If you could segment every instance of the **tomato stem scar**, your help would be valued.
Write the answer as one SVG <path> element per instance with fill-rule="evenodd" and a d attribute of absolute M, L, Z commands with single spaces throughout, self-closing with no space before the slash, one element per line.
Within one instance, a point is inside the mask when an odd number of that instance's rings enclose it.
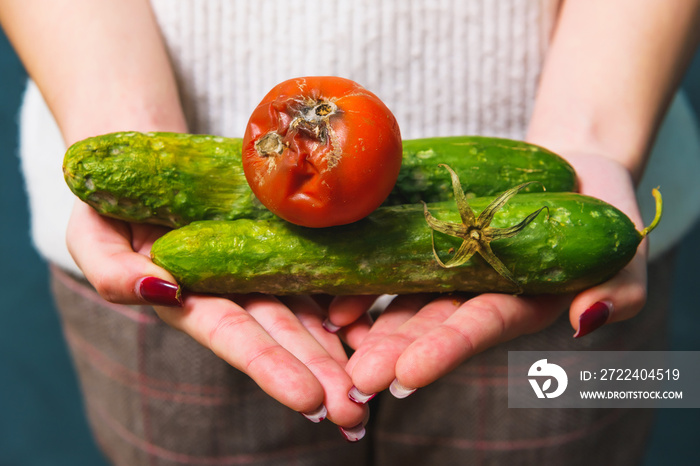
<path fill-rule="evenodd" d="M 321 103 L 315 107 L 315 111 L 316 115 L 321 116 L 321 117 L 326 116 L 332 113 L 334 113 L 335 110 L 331 104 L 326 102 Z"/>
<path fill-rule="evenodd" d="M 267 157 L 275 155 L 281 155 L 284 150 L 285 146 L 280 135 L 273 131 L 266 134 L 255 142 L 255 149 L 261 157 Z"/>

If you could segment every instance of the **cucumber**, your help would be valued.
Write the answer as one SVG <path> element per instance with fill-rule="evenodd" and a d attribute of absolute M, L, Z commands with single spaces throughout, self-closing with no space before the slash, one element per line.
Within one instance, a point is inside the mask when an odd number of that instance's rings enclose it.
<path fill-rule="evenodd" d="M 577 190 L 577 179 L 574 169 L 561 157 L 542 147 L 524 142 L 500 138 L 477 136 L 454 136 L 448 137 L 403 140 L 403 161 L 397 184 L 385 204 L 390 205 L 409 204 L 421 202 L 433 203 L 453 199 L 452 185 L 439 164 L 450 165 L 459 175 L 464 191 L 468 196 L 479 197 L 495 195 L 514 186 L 531 181 L 539 181 L 549 192 L 571 192 Z M 541 191 L 541 187 L 532 187 L 523 191 Z"/>
<path fill-rule="evenodd" d="M 196 292 L 220 294 L 259 292 L 281 295 L 290 294 L 325 293 L 333 295 L 432 292 L 522 292 L 526 294 L 546 294 L 575 292 L 608 280 L 632 259 L 641 240 L 653 226 L 639 233 L 628 217 L 617 209 L 597 199 L 574 193 L 531 193 L 514 195 L 493 217 L 490 227 L 503 228 L 515 225 L 541 208 L 547 208 L 513 237 L 495 240 L 490 243 L 493 252 L 515 277 L 518 286 L 500 274 L 480 256 L 474 255 L 460 267 L 445 268 L 438 262 L 448 261 L 453 255 L 449 250 L 458 250 L 462 240 L 438 233 L 434 233 L 435 253 L 423 206 L 416 204 L 381 207 L 365 219 L 350 225 L 320 229 L 298 227 L 278 219 L 222 221 L 201 221 L 167 233 L 155 242 L 151 252 L 152 260 L 169 271 L 183 288 Z M 450 222 L 460 222 L 460 215 L 453 201 L 428 205 L 427 209 L 437 219 Z M 468 203 L 477 214 L 486 208 L 492 198 L 472 198 Z"/>
<path fill-rule="evenodd" d="M 102 214 L 132 222 L 142 222 L 179 227 L 194 221 L 212 219 L 264 218 L 272 216 L 254 197 L 245 179 L 241 165 L 241 139 L 206 135 L 123 132 L 103 135 L 77 142 L 68 149 L 63 162 L 64 177 L 71 191 Z M 447 163 L 460 173 L 463 188 L 472 196 L 485 196 L 495 194 L 514 185 L 533 180 L 541 181 L 549 192 L 576 190 L 576 174 L 564 159 L 543 148 L 512 140 L 471 136 L 404 140 L 404 159 L 398 182 L 385 204 L 413 203 L 418 201 L 435 202 L 451 199 L 453 195 L 448 181 L 439 170 L 437 163 Z"/>
<path fill-rule="evenodd" d="M 102 214 L 128 221 L 178 227 L 196 220 L 245 218 L 272 215 L 253 195 L 245 179 L 241 165 L 241 140 L 213 136 L 172 133 L 129 133 L 113 133 L 86 139 L 72 145 L 65 154 L 63 166 L 64 177 L 71 191 Z"/>

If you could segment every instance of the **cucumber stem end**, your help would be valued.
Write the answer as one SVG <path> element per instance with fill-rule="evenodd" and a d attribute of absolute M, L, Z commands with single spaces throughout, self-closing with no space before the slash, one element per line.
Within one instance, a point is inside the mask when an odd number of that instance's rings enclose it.
<path fill-rule="evenodd" d="M 655 205 L 656 207 L 655 216 L 651 223 L 640 232 L 640 233 L 643 238 L 647 236 L 652 230 L 654 230 L 659 223 L 661 219 L 663 210 L 663 203 L 661 194 L 658 187 L 652 190 L 652 194 L 655 199 Z"/>
<path fill-rule="evenodd" d="M 431 234 L 433 254 L 438 264 L 444 268 L 456 267 L 464 264 L 476 253 L 492 266 L 497 273 L 509 281 L 515 286 L 517 295 L 523 292 L 522 287 L 515 277 L 493 252 L 490 245 L 491 241 L 499 239 L 513 237 L 534 220 L 542 210 L 546 209 L 549 215 L 549 209 L 546 205 L 532 213 L 516 225 L 506 228 L 493 228 L 490 224 L 496 212 L 511 198 L 522 189 L 533 183 L 539 183 L 533 181 L 516 186 L 504 192 L 489 204 L 477 217 L 469 205 L 467 198 L 461 187 L 457 174 L 446 164 L 439 165 L 447 169 L 451 176 L 455 199 L 462 223 L 450 223 L 439 220 L 432 216 L 428 210 L 427 204 L 423 203 L 425 219 L 432 230 Z M 439 257 L 435 246 L 434 231 L 463 239 L 462 243 L 454 255 L 445 263 Z"/>

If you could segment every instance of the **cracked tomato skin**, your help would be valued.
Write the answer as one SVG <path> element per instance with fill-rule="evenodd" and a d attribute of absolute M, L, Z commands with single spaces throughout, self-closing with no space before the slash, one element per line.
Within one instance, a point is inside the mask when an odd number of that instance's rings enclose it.
<path fill-rule="evenodd" d="M 324 227 L 347 224 L 362 219 L 376 209 L 386 198 L 397 181 L 402 159 L 402 145 L 399 127 L 393 114 L 378 97 L 353 81 L 339 77 L 323 76 L 296 78 L 280 83 L 270 91 L 252 113 L 244 135 L 242 159 L 244 173 L 253 192 L 263 205 L 280 217 L 295 224 L 310 227 Z"/>

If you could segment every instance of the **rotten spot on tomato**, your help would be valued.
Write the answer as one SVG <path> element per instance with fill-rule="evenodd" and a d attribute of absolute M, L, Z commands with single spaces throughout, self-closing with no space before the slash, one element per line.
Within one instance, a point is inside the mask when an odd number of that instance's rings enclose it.
<path fill-rule="evenodd" d="M 402 148 L 399 127 L 392 113 L 378 97 L 353 81 L 337 77 L 307 77 L 289 80 L 279 84 L 268 93 L 251 115 L 243 141 L 243 169 L 253 192 L 263 205 L 279 216 L 295 224 L 312 227 L 323 227 L 350 223 L 365 217 L 383 202 L 395 184 L 402 160 Z"/>
<path fill-rule="evenodd" d="M 321 117 L 323 117 L 327 116 L 335 111 L 335 106 L 331 103 L 323 102 L 318 105 L 314 108 L 314 112 L 316 116 Z"/>
<path fill-rule="evenodd" d="M 255 148 L 259 155 L 265 157 L 282 154 L 284 147 L 282 139 L 276 132 L 269 132 L 255 142 Z"/>
<path fill-rule="evenodd" d="M 337 113 L 338 109 L 334 103 L 323 101 L 313 101 L 303 103 L 301 108 L 297 109 L 292 106 L 290 108 L 293 118 L 290 123 L 288 135 L 293 139 L 298 136 L 299 138 L 306 137 L 321 144 L 329 144 L 330 140 L 329 136 L 332 137 L 334 129 L 330 124 L 331 117 Z"/>

